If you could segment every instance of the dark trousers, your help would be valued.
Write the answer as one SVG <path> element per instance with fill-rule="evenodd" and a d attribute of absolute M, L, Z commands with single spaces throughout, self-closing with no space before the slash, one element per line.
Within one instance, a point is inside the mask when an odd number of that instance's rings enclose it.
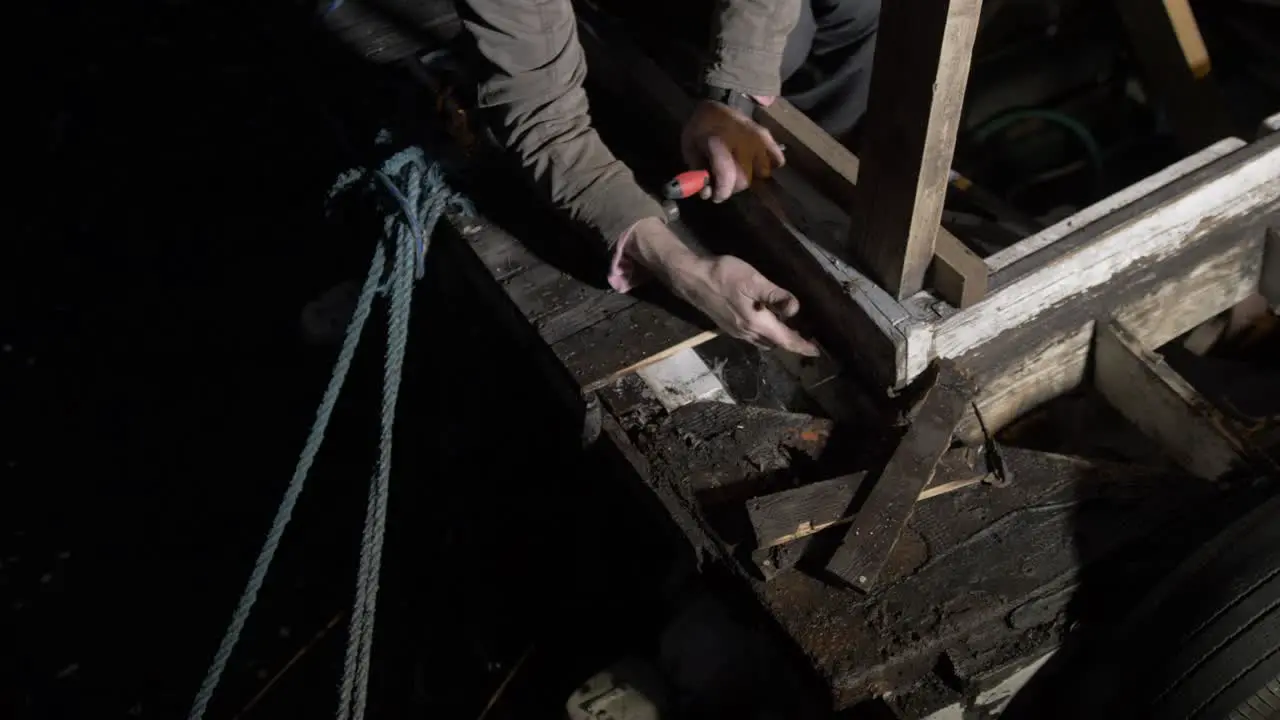
<path fill-rule="evenodd" d="M 880 0 L 806 0 L 799 22 L 788 39 L 782 66 L 784 96 L 830 134 L 840 140 L 847 140 L 865 114 L 880 11 Z"/>

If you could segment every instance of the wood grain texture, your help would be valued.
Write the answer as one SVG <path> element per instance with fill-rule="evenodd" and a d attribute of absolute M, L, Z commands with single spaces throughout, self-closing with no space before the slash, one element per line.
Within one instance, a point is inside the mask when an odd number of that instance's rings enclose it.
<path fill-rule="evenodd" d="M 1114 407 L 1145 434 L 1155 439 L 1178 464 L 1193 475 L 1209 480 L 1216 480 L 1248 464 L 1244 443 L 1235 436 L 1227 419 L 1157 355 L 1145 349 L 1137 337 L 1119 322 L 1112 321 L 1099 325 L 1094 348 L 1094 383 L 1100 393 Z"/>
<path fill-rule="evenodd" d="M 857 513 L 850 506 L 867 482 L 867 472 L 858 472 L 750 499 L 746 507 L 756 538 L 758 548 L 770 548 L 799 540 L 825 530 L 851 522 Z M 956 448 L 944 454 L 931 481 L 919 494 L 917 502 L 954 492 L 981 482 L 988 475 L 980 454 L 971 448 Z"/>
<path fill-rule="evenodd" d="M 990 430 L 994 432 L 1041 404 L 1073 390 L 1086 380 L 1095 325 L 1114 316 L 1129 324 L 1145 346 L 1156 347 L 1189 331 L 1205 320 L 1227 310 L 1248 297 L 1256 287 L 1261 260 L 1262 230 L 1256 223 L 1266 215 L 1184 247 L 1149 267 L 1133 267 L 1106 284 L 1079 294 L 1040 316 L 1036 322 L 1007 333 L 965 355 L 965 363 L 976 371 L 980 388 L 977 403 Z M 970 413 L 956 430 L 959 440 L 975 444 L 982 437 L 975 417 Z"/>
<path fill-rule="evenodd" d="M 901 300 L 921 290 L 931 261 L 945 197 L 982 0 L 934 0 L 924 3 L 887 2 L 882 9 L 867 112 L 864 122 L 865 147 L 859 172 L 862 179 L 850 211 L 852 221 L 851 250 L 876 281 Z"/>
<path fill-rule="evenodd" d="M 920 493 L 931 481 L 939 462 L 951 443 L 954 431 L 972 400 L 973 391 L 962 371 L 953 362 L 941 361 L 937 367 L 937 374 L 917 407 L 916 415 L 856 515 L 841 544 L 826 565 L 828 571 L 861 590 L 868 591 L 874 586 L 886 561 L 910 517 Z"/>
<path fill-rule="evenodd" d="M 554 353 L 583 391 L 593 391 L 618 378 L 717 336 L 708 323 L 700 324 L 684 319 L 662 306 L 586 282 L 540 259 L 509 233 L 483 218 L 467 219 L 462 231 L 469 247 L 500 286 L 510 302 Z"/>
<path fill-rule="evenodd" d="M 936 330 L 934 351 L 937 357 L 959 357 L 1022 327 L 1044 325 L 1042 318 L 1061 306 L 1086 303 L 1096 294 L 1126 293 L 1119 278 L 1129 276 L 1135 279 L 1173 278 L 1185 270 L 1175 259 L 1203 240 L 1232 243 L 1276 214 L 1280 193 L 1280 136 L 1274 136 L 1227 155 L 1123 208 L 1005 267 L 993 280 L 996 289 L 983 301 L 940 322 Z"/>
<path fill-rule="evenodd" d="M 860 163 L 855 155 L 783 98 L 768 107 L 756 108 L 756 119 L 781 142 L 787 145 L 787 163 L 802 173 L 807 181 L 837 206 L 837 218 L 830 211 L 821 214 L 841 227 L 839 242 L 826 247 L 847 263 L 857 260 L 848 247 L 849 229 L 848 209 L 852 208 Z M 986 295 L 988 268 L 981 258 L 945 228 L 938 227 L 930 269 L 931 285 L 942 299 L 958 308 L 968 307 Z"/>

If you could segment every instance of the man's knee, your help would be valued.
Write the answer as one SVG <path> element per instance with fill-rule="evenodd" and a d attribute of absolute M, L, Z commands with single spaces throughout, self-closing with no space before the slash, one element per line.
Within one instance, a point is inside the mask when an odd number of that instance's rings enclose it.
<path fill-rule="evenodd" d="M 812 0 L 812 9 L 818 32 L 830 43 L 843 44 L 859 43 L 872 36 L 877 32 L 881 8 L 881 0 Z"/>

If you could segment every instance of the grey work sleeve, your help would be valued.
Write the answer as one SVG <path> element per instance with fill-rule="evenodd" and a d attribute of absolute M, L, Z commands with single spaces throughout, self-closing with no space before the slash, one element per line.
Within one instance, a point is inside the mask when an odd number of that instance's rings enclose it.
<path fill-rule="evenodd" d="M 479 87 L 479 105 L 493 115 L 494 134 L 513 152 L 531 179 L 554 206 L 599 235 L 611 246 L 640 219 L 663 216 L 659 203 L 639 187 L 631 171 L 612 154 L 592 127 L 587 97 L 583 87 L 587 67 L 577 33 L 575 14 L 569 0 L 463 0 L 460 7 L 466 30 L 474 37 L 478 50 L 489 65 L 489 76 Z"/>
<path fill-rule="evenodd" d="M 775 97 L 781 94 L 780 70 L 787 38 L 798 22 L 803 0 L 718 0 L 715 20 L 712 59 L 704 74 L 704 81 L 711 86 L 739 91 L 749 95 Z"/>

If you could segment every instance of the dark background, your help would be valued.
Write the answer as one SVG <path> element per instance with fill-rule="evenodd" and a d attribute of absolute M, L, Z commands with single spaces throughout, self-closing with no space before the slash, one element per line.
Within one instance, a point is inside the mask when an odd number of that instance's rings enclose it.
<path fill-rule="evenodd" d="M 347 147 L 363 148 L 402 98 L 395 80 L 335 48 L 316 27 L 312 3 L 151 3 L 28 7 L 10 29 L 30 56 L 11 70 L 12 147 L 3 269 L 3 497 L 0 501 L 0 717 L 12 718 L 185 716 L 287 483 L 329 372 L 333 350 L 303 344 L 297 323 L 302 306 L 337 281 L 363 278 L 375 238 L 325 220 L 323 199 L 336 174 L 352 165 Z M 518 657 L 534 648 L 494 718 L 519 706 L 540 715 L 560 709 L 572 688 L 645 630 L 643 617 L 621 611 L 644 601 L 645 569 L 661 552 L 610 486 L 587 473 L 573 449 L 579 429 L 555 423 L 534 373 L 460 279 L 435 254 L 419 291 L 397 441 L 397 469 L 380 607 L 372 713 L 475 717 Z M 375 315 L 320 459 L 209 717 L 230 717 L 352 600 L 358 536 L 374 457 L 382 317 Z M 346 615 L 247 717 L 326 716 L 335 710 Z"/>

